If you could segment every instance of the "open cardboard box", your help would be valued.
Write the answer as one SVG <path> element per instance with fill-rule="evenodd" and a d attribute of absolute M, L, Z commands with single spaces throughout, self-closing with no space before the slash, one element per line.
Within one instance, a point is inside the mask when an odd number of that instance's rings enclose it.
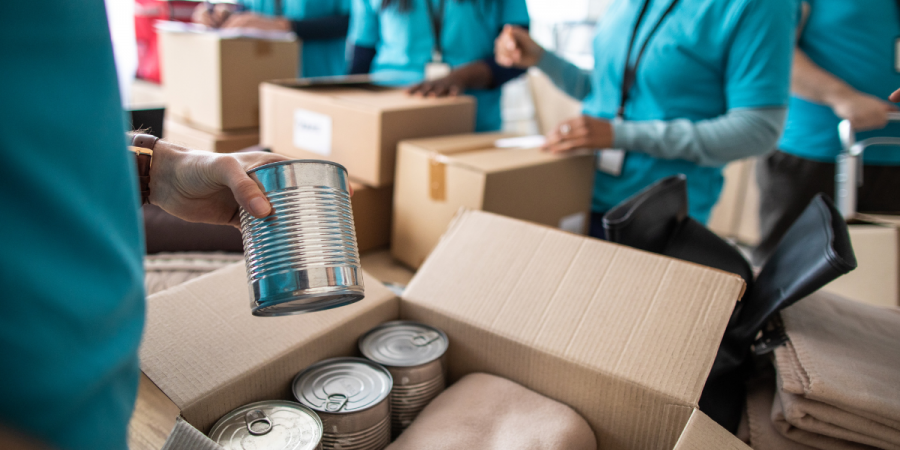
<path fill-rule="evenodd" d="M 745 445 L 698 410 L 696 405 L 730 315 L 745 286 L 736 275 L 480 211 L 464 211 L 458 216 L 399 300 L 368 276 L 365 299 L 355 305 L 315 314 L 275 318 L 256 318 L 249 314 L 244 268 L 238 263 L 148 298 L 147 330 L 141 353 L 142 370 L 182 411 L 182 431 L 169 438 L 190 437 L 193 449 L 217 419 L 234 408 L 259 399 L 290 398 L 290 384 L 295 374 L 311 363 L 329 357 L 356 354 L 357 337 L 380 322 L 399 318 L 420 321 L 443 329 L 450 338 L 448 357 L 451 382 L 471 372 L 486 372 L 505 377 L 572 407 L 590 423 L 601 449 L 747 449 Z"/>

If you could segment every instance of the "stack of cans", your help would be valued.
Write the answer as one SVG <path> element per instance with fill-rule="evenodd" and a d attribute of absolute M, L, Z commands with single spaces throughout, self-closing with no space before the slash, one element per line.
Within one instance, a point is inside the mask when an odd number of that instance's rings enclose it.
<path fill-rule="evenodd" d="M 211 439 L 226 450 L 244 450 L 259 449 L 282 450 L 322 450 L 323 424 L 315 412 L 300 404 L 286 401 L 263 401 L 246 405 L 236 409 L 225 415 L 214 425 L 209 434 Z"/>
<path fill-rule="evenodd" d="M 405 430 L 425 407 L 444 390 L 446 366 L 445 356 L 449 341 L 445 333 L 438 329 L 419 323 L 407 321 L 393 321 L 382 324 L 360 337 L 359 344 L 360 351 L 365 357 L 386 367 L 393 377 L 393 392 L 391 398 L 392 429 L 395 437 Z"/>
<path fill-rule="evenodd" d="M 298 374 L 293 383 L 293 392 L 298 401 L 316 412 L 322 420 L 323 430 L 322 444 L 324 449 L 355 450 L 380 450 L 389 445 L 391 437 L 391 406 L 390 399 L 393 382 L 391 375 L 384 367 L 362 358 L 345 357 L 328 359 L 313 365 Z"/>

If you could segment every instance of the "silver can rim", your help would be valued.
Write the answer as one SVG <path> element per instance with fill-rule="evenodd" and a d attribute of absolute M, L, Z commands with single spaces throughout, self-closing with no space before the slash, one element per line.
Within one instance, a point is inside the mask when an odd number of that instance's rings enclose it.
<path fill-rule="evenodd" d="M 350 411 L 319 412 L 309 406 L 302 405 L 319 414 L 329 414 L 336 415 L 355 414 L 372 409 L 386 401 L 390 401 L 391 395 L 393 388 L 393 378 L 390 372 L 382 365 L 378 363 L 364 358 L 356 357 L 335 357 L 322 360 L 307 367 L 298 373 L 294 378 L 291 385 L 291 390 L 297 403 L 302 403 L 297 393 L 297 384 L 301 377 L 309 371 L 334 362 L 341 361 L 346 361 L 359 362 L 370 366 L 374 369 L 382 372 L 388 377 L 389 394 L 379 401 L 362 410 Z"/>
<path fill-rule="evenodd" d="M 322 438 L 324 437 L 324 424 L 316 411 L 296 401 L 282 400 L 264 400 L 250 403 L 237 407 L 225 414 L 219 419 L 215 423 L 210 429 L 208 436 L 214 435 L 214 433 L 226 419 L 230 419 L 236 411 L 261 406 L 269 405 L 276 406 L 274 405 L 288 406 L 302 410 L 310 415 L 315 421 L 318 426 L 319 434 L 319 445 L 321 445 Z"/>
<path fill-rule="evenodd" d="M 449 349 L 450 343 L 449 338 L 443 330 L 421 322 L 406 320 L 395 320 L 382 323 L 371 329 L 359 337 L 357 346 L 359 350 L 368 360 L 383 366 L 385 365 L 375 360 L 370 359 L 364 350 L 362 345 L 365 338 L 372 333 L 386 327 L 396 325 L 413 325 L 425 327 L 439 334 L 443 340 L 447 343 L 447 347 L 444 352 L 430 360 L 417 364 L 391 364 L 390 367 L 400 367 L 407 368 L 423 366 L 431 363 L 444 357 Z"/>
<path fill-rule="evenodd" d="M 344 172 L 349 173 L 346 168 L 342 165 L 338 163 L 330 161 L 323 160 L 309 159 L 300 159 L 296 160 L 292 160 L 280 161 L 264 164 L 251 169 L 247 171 L 247 175 L 263 169 L 285 165 L 289 165 L 297 163 L 304 163 L 327 164 L 335 166 L 343 170 Z"/>

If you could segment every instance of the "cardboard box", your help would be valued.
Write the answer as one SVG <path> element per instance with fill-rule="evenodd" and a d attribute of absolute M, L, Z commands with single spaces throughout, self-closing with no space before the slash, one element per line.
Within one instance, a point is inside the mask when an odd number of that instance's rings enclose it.
<path fill-rule="evenodd" d="M 298 72 L 299 44 L 297 40 L 260 39 L 244 37 L 224 38 L 215 33 L 183 32 L 160 30 L 161 66 L 168 115 L 190 125 L 213 130 L 228 130 L 259 127 L 259 84 L 265 80 L 296 77 Z"/>
<path fill-rule="evenodd" d="M 588 154 L 566 157 L 555 156 L 536 148 L 495 148 L 495 141 L 510 135 L 486 133 L 406 141 L 400 143 L 396 177 L 391 251 L 394 257 L 413 268 L 418 268 L 438 242 L 451 220 L 461 207 L 487 211 L 560 228 L 579 234 L 585 234 L 589 221 L 594 172 L 593 156 Z"/>
<path fill-rule="evenodd" d="M 237 151 L 259 144 L 259 128 L 252 128 L 240 130 L 215 132 L 193 127 L 175 120 L 165 120 L 163 130 L 163 138 L 169 141 L 192 149 L 208 151 L 219 153 L 229 153 Z"/>
<path fill-rule="evenodd" d="M 351 181 L 351 185 L 354 191 L 351 201 L 358 247 L 360 253 L 376 249 L 387 247 L 390 241 L 391 225 L 391 215 L 393 199 L 393 186 L 375 188 Z"/>
<path fill-rule="evenodd" d="M 895 307 L 900 306 L 900 217 L 858 214 L 856 220 L 849 225 L 849 234 L 858 265 L 857 269 L 833 281 L 822 289 L 850 299 L 880 306 Z"/>
<path fill-rule="evenodd" d="M 352 87 L 327 86 L 293 87 L 291 80 L 264 83 L 261 88 L 262 125 L 261 130 L 262 144 L 281 154 L 297 159 L 327 159 L 344 165 L 352 177 L 375 188 L 393 184 L 397 142 L 405 139 L 473 132 L 476 102 L 468 96 L 435 99 L 409 96 L 402 90 L 367 85 Z"/>
<path fill-rule="evenodd" d="M 315 361 L 329 357 L 356 354 L 356 338 L 379 322 L 400 318 L 420 321 L 440 328 L 449 335 L 449 382 L 476 371 L 502 376 L 570 406 L 587 420 L 597 437 L 599 449 L 745 449 L 749 448 L 697 410 L 698 400 L 731 313 L 744 288 L 743 280 L 732 274 L 484 212 L 466 211 L 459 215 L 433 253 L 412 280 L 400 302 L 367 276 L 366 299 L 355 305 L 315 314 L 274 318 L 251 317 L 242 265 L 234 265 L 148 298 L 147 327 L 141 353 L 142 370 L 178 406 L 185 421 L 205 433 L 218 417 L 247 402 L 270 398 L 290 398 L 289 386 L 294 374 Z"/>
<path fill-rule="evenodd" d="M 538 68 L 533 68 L 528 71 L 527 78 L 535 110 L 535 114 L 539 130 L 542 134 L 548 134 L 564 121 L 581 115 L 583 107 L 581 102 L 573 98 L 558 88 L 548 76 Z"/>
<path fill-rule="evenodd" d="M 756 168 L 757 158 L 749 158 L 730 163 L 723 170 L 725 181 L 720 197 L 712 211 L 707 225 L 709 229 L 726 239 L 749 246 L 755 246 L 760 242 L 759 221 L 759 190 L 756 179 Z"/>

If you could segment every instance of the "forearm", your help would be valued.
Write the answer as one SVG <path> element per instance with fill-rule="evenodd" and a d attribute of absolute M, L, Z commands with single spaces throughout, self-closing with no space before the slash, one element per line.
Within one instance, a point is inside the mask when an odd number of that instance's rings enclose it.
<path fill-rule="evenodd" d="M 370 72 L 372 63 L 376 54 L 376 49 L 373 47 L 369 47 L 353 45 L 351 51 L 350 66 L 348 72 L 350 74 L 366 74 Z"/>
<path fill-rule="evenodd" d="M 548 75 L 555 85 L 571 96 L 579 100 L 583 100 L 591 92 L 590 73 L 561 58 L 552 52 L 546 51 L 545 50 L 536 67 Z"/>
<path fill-rule="evenodd" d="M 455 68 L 449 76 L 455 78 L 463 86 L 467 89 L 487 89 L 493 87 L 494 79 L 491 69 L 487 63 L 483 60 L 478 60 L 466 65 Z"/>
<path fill-rule="evenodd" d="M 735 160 L 764 154 L 774 148 L 783 130 L 786 108 L 782 107 L 731 110 L 723 116 L 712 119 L 696 122 L 683 119 L 668 121 L 623 121 L 614 123 L 614 147 L 647 154 L 661 159 L 681 159 L 693 162 L 702 166 L 719 166 Z"/>
<path fill-rule="evenodd" d="M 798 47 L 794 52 L 791 80 L 791 90 L 793 94 L 813 102 L 833 106 L 842 99 L 856 91 L 843 81 L 817 65 Z"/>
<path fill-rule="evenodd" d="M 291 28 L 300 39 L 307 41 L 345 38 L 348 32 L 350 16 L 347 14 L 342 16 L 330 16 L 300 20 L 296 20 L 290 21 Z"/>

